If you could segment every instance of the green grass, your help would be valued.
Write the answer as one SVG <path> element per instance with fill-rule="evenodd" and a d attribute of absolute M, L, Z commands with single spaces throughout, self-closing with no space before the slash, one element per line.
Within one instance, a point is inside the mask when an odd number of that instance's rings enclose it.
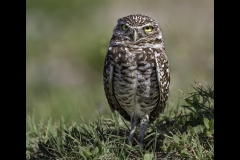
<path fill-rule="evenodd" d="M 209 160 L 214 159 L 214 92 L 213 87 L 208 86 L 204 87 L 198 83 L 192 87 L 192 91 L 186 94 L 183 94 L 185 103 L 180 106 L 178 105 L 169 112 L 164 114 L 152 124 L 150 124 L 145 135 L 144 143 L 145 145 L 143 149 L 139 149 L 138 146 L 137 138 L 139 130 L 136 131 L 132 144 L 130 144 L 128 140 L 130 122 L 124 121 L 118 113 L 112 114 L 112 117 L 105 117 L 99 114 L 99 117 L 94 121 L 90 123 L 86 123 L 82 118 L 82 124 L 69 124 L 65 123 L 63 118 L 57 123 L 53 123 L 50 118 L 47 120 L 43 120 L 37 123 L 34 121 L 34 117 L 27 117 L 27 122 L 29 129 L 26 134 L 26 159 L 81 159 L 86 160 L 101 159 L 105 160 L 118 159 L 140 159 L 144 160 L 157 159 L 184 159 Z"/>

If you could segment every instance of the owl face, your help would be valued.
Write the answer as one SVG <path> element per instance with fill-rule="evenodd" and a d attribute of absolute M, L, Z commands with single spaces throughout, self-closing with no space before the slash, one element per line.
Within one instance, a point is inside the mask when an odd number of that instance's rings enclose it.
<path fill-rule="evenodd" d="M 154 44 L 154 42 L 155 42 L 162 39 L 162 34 L 160 29 L 157 23 L 151 18 L 147 16 L 138 14 L 136 15 L 131 15 L 118 19 L 118 23 L 114 30 L 114 40 L 117 41 L 124 43 L 134 44 L 149 43 Z"/>

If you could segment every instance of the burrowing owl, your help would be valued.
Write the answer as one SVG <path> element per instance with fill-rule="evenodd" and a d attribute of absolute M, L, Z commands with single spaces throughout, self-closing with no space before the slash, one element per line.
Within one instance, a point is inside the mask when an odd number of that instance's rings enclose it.
<path fill-rule="evenodd" d="M 165 53 L 164 43 L 162 33 L 157 23 L 151 18 L 144 15 L 137 14 L 135 15 L 130 15 L 119 19 L 113 33 L 105 60 L 104 70 L 103 74 L 104 78 L 104 89 L 110 107 L 112 111 L 118 111 L 122 117 L 131 122 L 131 129 L 129 137 L 131 142 L 136 128 L 136 125 L 140 123 L 140 131 L 138 139 L 140 146 L 143 147 L 143 138 L 149 122 L 153 122 L 164 110 L 168 98 L 170 81 L 170 76 L 168 59 Z"/>

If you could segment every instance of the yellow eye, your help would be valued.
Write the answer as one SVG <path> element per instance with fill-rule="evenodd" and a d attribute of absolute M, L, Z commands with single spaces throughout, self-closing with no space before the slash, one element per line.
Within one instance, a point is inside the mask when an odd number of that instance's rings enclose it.
<path fill-rule="evenodd" d="M 124 24 L 123 23 L 122 28 L 124 31 L 128 30 L 128 26 Z"/>
<path fill-rule="evenodd" d="M 144 26 L 144 31 L 147 32 L 152 32 L 153 28 L 152 26 L 146 26 L 145 28 Z"/>

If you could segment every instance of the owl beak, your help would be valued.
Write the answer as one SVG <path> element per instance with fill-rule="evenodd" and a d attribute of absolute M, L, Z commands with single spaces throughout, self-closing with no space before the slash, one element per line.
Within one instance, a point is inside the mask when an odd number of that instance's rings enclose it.
<path fill-rule="evenodd" d="M 134 30 L 133 36 L 134 44 L 138 39 L 138 35 L 136 30 Z"/>

